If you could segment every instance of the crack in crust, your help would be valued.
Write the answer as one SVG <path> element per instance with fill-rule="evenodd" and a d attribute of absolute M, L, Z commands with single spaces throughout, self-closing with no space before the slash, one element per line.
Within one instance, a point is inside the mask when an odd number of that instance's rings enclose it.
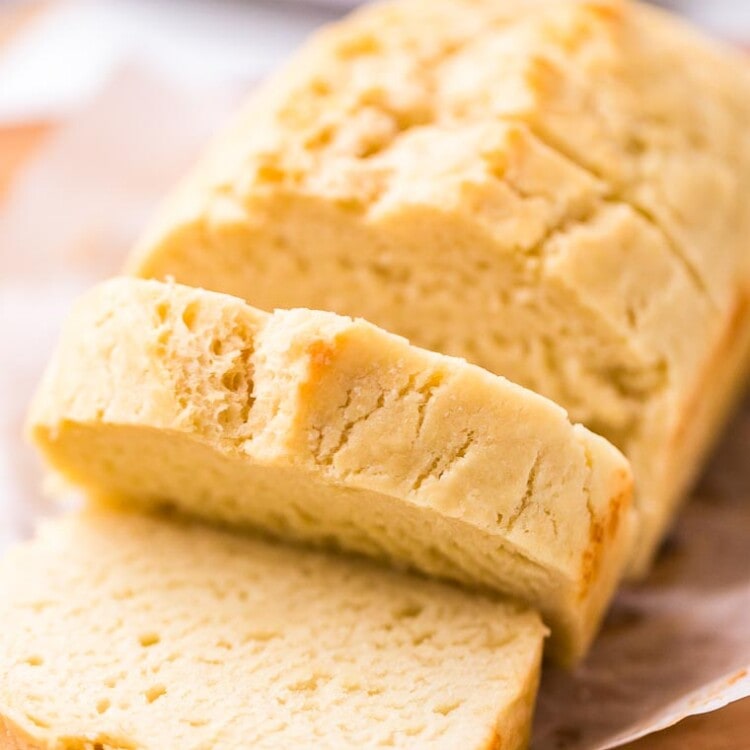
<path fill-rule="evenodd" d="M 364 423 L 379 411 L 384 408 L 386 401 L 386 391 L 381 391 L 373 408 L 364 414 L 354 419 L 347 422 L 342 429 L 335 445 L 323 456 L 317 456 L 317 460 L 322 464 L 328 466 L 332 465 L 336 456 L 345 448 L 349 441 L 353 430 L 360 424 Z M 352 396 L 352 389 L 347 394 L 347 404 L 351 404 Z M 347 406 L 341 408 L 346 410 Z"/>
<path fill-rule="evenodd" d="M 315 461 L 320 465 L 329 467 L 333 465 L 336 457 L 348 444 L 355 429 L 360 425 L 364 424 L 380 411 L 402 402 L 411 395 L 417 395 L 419 399 L 417 406 L 417 419 L 415 427 L 415 442 L 421 441 L 423 429 L 432 402 L 444 383 L 444 373 L 434 370 L 425 377 L 419 372 L 410 373 L 404 386 L 397 391 L 380 390 L 376 402 L 372 408 L 352 419 L 345 421 L 334 444 L 327 450 L 323 451 L 323 443 L 326 437 L 325 431 L 321 428 L 316 429 L 316 445 L 313 451 Z M 356 384 L 348 388 L 344 401 L 337 411 L 345 420 L 353 402 L 357 388 Z M 321 347 L 327 350 L 327 363 L 334 354 L 323 342 L 316 342 L 312 348 L 316 353 L 311 356 L 320 366 L 320 356 L 318 351 Z M 420 378 L 424 381 L 418 384 Z M 438 455 L 436 462 L 441 459 Z"/>
<path fill-rule="evenodd" d="M 528 508 L 534 494 L 537 476 L 541 464 L 542 456 L 541 451 L 536 454 L 528 474 L 524 493 L 518 505 L 507 521 L 506 529 L 509 533 L 515 526 L 522 515 Z"/>
<path fill-rule="evenodd" d="M 475 441 L 475 433 L 469 430 L 460 444 L 449 454 L 436 453 L 432 460 L 426 468 L 418 474 L 413 483 L 411 489 L 412 492 L 418 492 L 428 479 L 433 479 L 438 482 L 445 476 L 455 470 L 457 464 L 467 456 L 470 448 Z"/>
<path fill-rule="evenodd" d="M 697 290 L 709 303 L 713 309 L 717 309 L 714 301 L 711 297 L 705 282 L 695 265 L 682 250 L 672 236 L 658 219 L 653 212 L 640 203 L 630 199 L 615 187 L 607 177 L 599 171 L 574 154 L 571 149 L 567 148 L 556 138 L 548 132 L 543 131 L 540 127 L 524 122 L 525 126 L 533 137 L 560 157 L 595 179 L 607 188 L 602 200 L 602 204 L 611 204 L 623 206 L 631 209 L 662 237 L 671 253 L 689 277 Z"/>
<path fill-rule="evenodd" d="M 442 373 L 438 372 L 433 372 L 426 380 L 423 384 L 415 388 L 412 383 L 412 391 L 422 396 L 418 406 L 418 418 L 416 432 L 416 441 L 421 440 L 423 428 L 430 405 L 434 399 L 437 392 L 444 382 Z M 406 396 L 405 392 L 402 397 Z"/>

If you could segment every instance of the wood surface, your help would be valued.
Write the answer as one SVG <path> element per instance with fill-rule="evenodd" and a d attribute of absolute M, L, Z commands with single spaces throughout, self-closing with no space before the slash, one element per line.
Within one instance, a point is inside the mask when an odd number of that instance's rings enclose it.
<path fill-rule="evenodd" d="M 688 718 L 673 727 L 628 745 L 626 750 L 750 750 L 750 697 L 711 713 Z M 9 126 L 0 125 L 0 201 L 2 201 L 15 175 L 54 129 L 53 123 L 36 122 Z M 0 7 L 0 56 L 3 43 L 21 30 L 46 3 L 25 4 L 19 9 Z"/>

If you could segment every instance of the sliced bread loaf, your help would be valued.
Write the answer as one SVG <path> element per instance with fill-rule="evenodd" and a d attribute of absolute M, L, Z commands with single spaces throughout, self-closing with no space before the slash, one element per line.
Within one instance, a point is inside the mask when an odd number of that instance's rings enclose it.
<path fill-rule="evenodd" d="M 364 317 L 427 348 L 463 357 L 561 403 L 576 420 L 610 439 L 632 460 L 643 523 L 633 567 L 644 570 L 718 429 L 745 371 L 750 331 L 750 67 L 739 53 L 725 49 L 655 8 L 622 0 L 404 0 L 369 8 L 319 35 L 257 95 L 155 220 L 130 265 L 136 274 L 181 281 L 235 294 L 264 309 L 304 306 Z"/>
<path fill-rule="evenodd" d="M 203 528 L 128 514 L 93 512 L 47 522 L 37 539 L 11 551 L 0 565 L 0 747 L 28 750 L 186 750 L 394 748 L 508 750 L 526 747 L 545 630 L 536 614 L 516 605 L 464 593 L 444 585 L 376 569 L 366 562 L 346 561 Z"/>
<path fill-rule="evenodd" d="M 461 360 L 423 350 L 364 321 L 308 310 L 278 311 L 269 316 L 230 296 L 159 282 L 119 279 L 100 285 L 82 299 L 65 326 L 60 346 L 37 396 L 30 418 L 32 436 L 54 467 L 93 494 L 140 506 L 174 505 L 181 511 L 224 523 L 257 526 L 275 535 L 353 550 L 475 586 L 511 593 L 540 609 L 552 629 L 552 650 L 561 661 L 572 662 L 585 652 L 620 577 L 632 539 L 631 479 L 626 460 L 605 440 L 569 422 L 564 411 L 546 399 Z"/>

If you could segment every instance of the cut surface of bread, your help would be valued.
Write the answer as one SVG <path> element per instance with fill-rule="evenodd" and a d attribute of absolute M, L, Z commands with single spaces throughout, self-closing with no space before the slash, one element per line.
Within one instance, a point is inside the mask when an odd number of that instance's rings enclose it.
<path fill-rule="evenodd" d="M 545 630 L 536 614 L 515 604 L 465 593 L 447 585 L 377 568 L 367 562 L 289 548 L 200 526 L 131 514 L 91 511 L 46 522 L 36 539 L 11 550 L 0 564 L 0 747 L 27 750 L 182 750 L 396 748 L 514 750 L 526 747 Z"/>
<path fill-rule="evenodd" d="M 557 401 L 579 421 L 620 447 L 633 464 L 642 523 L 632 569 L 644 571 L 722 422 L 746 371 L 750 331 L 750 68 L 746 60 L 653 7 L 616 0 L 403 0 L 366 9 L 315 37 L 253 100 L 163 208 L 129 265 L 138 275 L 181 281 L 235 294 L 264 309 L 310 307 L 364 318 L 430 349 L 460 356 Z"/>
<path fill-rule="evenodd" d="M 84 295 L 67 322 L 58 348 L 29 415 L 32 436 L 51 464 L 69 480 L 110 501 L 147 506 L 175 505 L 180 511 L 222 523 L 258 527 L 277 536 L 355 551 L 474 586 L 512 594 L 540 609 L 552 629 L 551 650 L 563 662 L 573 662 L 585 652 L 622 573 L 632 539 L 631 477 L 624 457 L 605 440 L 569 422 L 564 411 L 550 401 L 464 361 L 423 350 L 364 321 L 308 310 L 279 311 L 269 315 L 227 295 L 153 281 L 114 279 Z"/>

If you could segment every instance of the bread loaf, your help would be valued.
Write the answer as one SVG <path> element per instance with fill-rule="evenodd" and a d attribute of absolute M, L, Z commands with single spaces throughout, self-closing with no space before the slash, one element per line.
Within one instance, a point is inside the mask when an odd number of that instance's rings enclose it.
<path fill-rule="evenodd" d="M 146 277 L 167 277 L 242 296 L 261 308 L 304 306 L 364 317 L 427 348 L 463 357 L 557 401 L 577 420 L 614 442 L 632 461 L 642 525 L 632 568 L 644 570 L 720 426 L 748 367 L 750 266 L 750 66 L 740 54 L 724 49 L 660 10 L 622 0 L 403 0 L 366 9 L 316 36 L 252 101 L 164 207 L 132 258 L 131 270 Z"/>
<path fill-rule="evenodd" d="M 478 587 L 510 593 L 540 609 L 552 629 L 551 649 L 561 661 L 573 662 L 585 652 L 621 574 L 632 538 L 631 479 L 625 458 L 605 440 L 569 422 L 563 410 L 546 399 L 461 360 L 420 349 L 363 321 L 307 310 L 278 311 L 270 316 L 230 296 L 153 281 L 119 279 L 100 285 L 82 299 L 65 326 L 60 346 L 37 396 L 30 418 L 32 436 L 51 463 L 68 479 L 109 500 L 149 507 L 168 505 L 213 521 L 261 528 L 277 536 L 344 548 Z"/>
<path fill-rule="evenodd" d="M 377 569 L 364 562 L 339 560 L 196 526 L 125 514 L 101 512 L 70 516 L 47 524 L 37 539 L 11 551 L 0 565 L 0 747 L 17 749 L 186 750 L 393 748 L 515 750 L 526 746 L 538 675 L 544 629 L 537 615 L 513 604 L 467 594 L 443 585 Z"/>

